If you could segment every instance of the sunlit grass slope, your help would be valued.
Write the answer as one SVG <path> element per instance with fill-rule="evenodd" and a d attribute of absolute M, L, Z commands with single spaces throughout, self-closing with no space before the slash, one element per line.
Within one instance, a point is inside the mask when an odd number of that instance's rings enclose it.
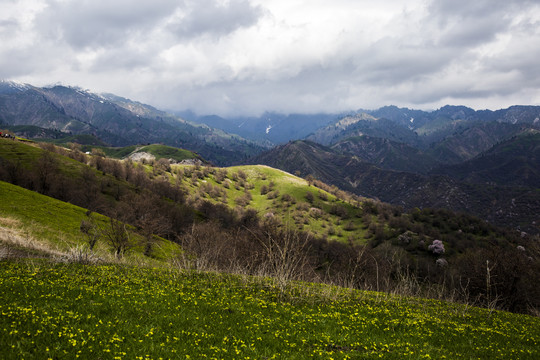
<path fill-rule="evenodd" d="M 125 158 L 134 153 L 143 152 L 153 155 L 158 160 L 162 158 L 169 159 L 179 162 L 188 159 L 196 159 L 203 160 L 200 156 L 195 153 L 188 150 L 173 147 L 159 144 L 151 144 L 153 145 L 139 146 L 134 145 L 123 147 L 115 147 L 97 146 L 85 145 L 81 147 L 82 151 L 89 152 L 96 148 L 101 150 L 109 157 L 119 159 Z"/>
<path fill-rule="evenodd" d="M 189 190 L 190 196 L 228 205 L 232 207 L 250 208 L 255 210 L 262 219 L 273 217 L 289 228 L 310 232 L 318 236 L 325 236 L 329 239 L 343 241 L 353 241 L 361 244 L 366 241 L 367 226 L 362 219 L 363 212 L 360 202 L 342 199 L 324 190 L 309 184 L 306 180 L 280 170 L 261 165 L 254 165 L 238 166 L 208 171 L 200 167 L 176 165 L 171 167 L 175 181 L 181 181 Z"/>
<path fill-rule="evenodd" d="M 379 294 L 308 284 L 292 284 L 284 291 L 279 290 L 268 280 L 213 274 L 182 273 L 177 271 L 117 266 L 92 266 L 57 264 L 36 260 L 29 262 L 0 261 L 0 347 L 4 359 L 228 359 L 458 359 L 538 359 L 540 355 L 540 318 L 500 312 L 435 301 L 384 296 Z"/>

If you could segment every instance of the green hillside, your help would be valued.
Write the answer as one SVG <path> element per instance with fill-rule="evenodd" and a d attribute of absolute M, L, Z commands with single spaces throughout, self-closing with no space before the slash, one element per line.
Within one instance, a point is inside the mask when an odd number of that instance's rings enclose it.
<path fill-rule="evenodd" d="M 518 228 L 533 234 L 539 234 L 540 192 L 531 189 L 490 184 L 477 184 L 459 181 L 448 176 L 415 174 L 410 172 L 383 169 L 371 164 L 352 154 L 342 153 L 330 148 L 308 141 L 295 141 L 277 147 L 252 159 L 252 163 L 263 164 L 290 172 L 298 171 L 301 176 L 311 175 L 324 182 L 335 185 L 341 189 L 366 197 L 375 198 L 387 203 L 402 206 L 406 209 L 421 208 L 441 208 L 475 215 L 490 223 L 514 229 Z M 534 169 L 535 153 L 522 152 L 520 156 L 530 156 L 529 160 L 523 160 L 507 155 L 505 162 L 512 171 L 504 177 L 504 181 L 524 170 L 516 179 L 527 178 L 519 183 L 532 182 L 537 178 Z M 502 156 L 491 158 L 500 161 Z M 479 171 L 489 163 L 478 167 Z M 502 178 L 500 169 L 497 175 Z M 479 162 L 484 160 L 479 157 Z"/>
<path fill-rule="evenodd" d="M 372 236 L 366 232 L 367 226 L 362 219 L 363 210 L 359 207 L 359 197 L 354 201 L 341 198 L 322 189 L 310 185 L 306 180 L 285 172 L 262 165 L 247 165 L 220 169 L 204 168 L 197 169 L 191 166 L 174 166 L 172 171 L 178 180 L 178 174 L 183 175 L 181 179 L 191 195 L 191 201 L 196 202 L 202 199 L 217 203 L 223 203 L 232 208 L 253 209 L 262 219 L 271 219 L 288 228 L 309 232 L 316 236 L 324 236 L 328 239 L 345 241 L 351 240 L 357 243 L 364 243 Z"/>
<path fill-rule="evenodd" d="M 540 318 L 494 310 L 505 309 L 538 314 L 538 252 L 531 240 L 499 230 L 477 219 L 444 211 L 425 209 L 407 213 L 383 203 L 353 196 L 311 178 L 305 179 L 262 165 L 225 168 L 157 162 L 141 163 L 115 160 L 56 147 L 0 139 L 0 178 L 14 183 L 0 182 L 0 348 L 4 359 L 77 358 L 157 359 L 161 358 L 280 359 L 428 358 L 537 359 Z M 124 240 L 126 246 L 118 253 L 114 240 Z M 450 299 L 463 304 L 420 298 Z"/>
<path fill-rule="evenodd" d="M 108 157 L 116 159 L 123 159 L 138 153 L 146 153 L 151 155 L 155 160 L 164 159 L 171 160 L 178 162 L 189 159 L 198 160 L 202 162 L 205 162 L 200 155 L 190 151 L 165 145 L 155 144 L 151 144 L 153 145 L 139 146 L 134 145 L 122 147 L 114 147 L 100 146 L 84 145 L 80 147 L 83 152 L 91 152 L 95 149 L 100 149 Z"/>
<path fill-rule="evenodd" d="M 0 181 L 0 248 L 4 250 L 4 257 L 16 256 L 45 257 L 56 256 L 66 260 L 72 259 L 74 255 L 83 255 L 88 254 L 88 238 L 81 230 L 81 222 L 91 222 L 98 229 L 104 232 L 110 229 L 110 218 L 96 213 L 89 213 L 86 209 L 7 183 Z M 144 248 L 144 239 L 131 228 L 127 231 L 134 245 L 125 261 L 134 261 L 138 263 L 157 264 L 161 261 L 172 259 L 180 250 L 178 245 L 163 239 L 155 238 L 155 250 L 152 257 L 143 256 Z M 91 252 L 93 258 L 109 262 L 115 261 L 111 254 L 105 235 L 102 235 Z"/>
<path fill-rule="evenodd" d="M 162 159 L 171 159 L 178 162 L 189 159 L 193 159 L 202 160 L 200 156 L 190 151 L 169 146 L 161 145 L 154 144 L 138 148 L 135 152 L 146 152 L 151 154 L 155 156 L 157 160 Z"/>
<path fill-rule="evenodd" d="M 115 160 L 101 155 L 88 155 L 75 148 L 70 150 L 47 144 L 30 144 L 17 141 L 0 139 L 0 179 L 29 190 L 82 208 L 68 226 L 43 198 L 21 201 L 35 204 L 36 210 L 28 210 L 7 207 L 3 216 L 20 225 L 17 231 L 33 232 L 36 239 L 50 241 L 56 248 L 63 238 L 82 239 L 88 244 L 94 233 L 98 239 L 97 250 L 118 261 L 137 255 L 143 263 L 166 259 L 175 247 L 183 249 L 171 260 L 183 269 L 269 276 L 273 278 L 284 288 L 292 280 L 320 282 L 357 288 L 401 293 L 404 287 L 416 296 L 448 298 L 513 311 L 530 313 L 539 308 L 540 290 L 535 285 L 540 268 L 535 238 L 495 227 L 472 216 L 427 208 L 405 211 L 401 208 L 353 195 L 309 177 L 303 179 L 283 171 L 259 165 L 218 168 L 208 166 L 175 164 L 165 160 L 145 162 Z M 46 240 L 54 231 L 39 222 L 51 222 L 60 234 L 51 240 Z M 486 288 L 487 277 L 497 278 Z M 1 198 L 7 197 L 13 191 L 2 191 Z M 486 261 L 494 265 L 486 273 Z M 100 214 L 113 220 L 100 221 Z M 323 162 L 320 169 L 325 169 L 328 164 Z M 510 277 L 514 282 L 501 281 Z"/>

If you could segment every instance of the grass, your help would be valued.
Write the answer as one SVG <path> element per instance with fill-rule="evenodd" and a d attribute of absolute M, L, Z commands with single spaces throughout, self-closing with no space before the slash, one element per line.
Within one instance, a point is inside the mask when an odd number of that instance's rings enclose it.
<path fill-rule="evenodd" d="M 64 254 L 78 246 L 83 246 L 86 242 L 84 235 L 80 230 L 81 220 L 89 220 L 86 209 L 42 195 L 11 184 L 0 181 L 0 230 L 10 230 L 11 238 L 18 238 L 17 245 L 25 247 L 24 240 L 28 240 L 26 245 L 42 248 L 45 253 Z M 179 247 L 175 244 L 157 237 L 152 259 L 142 255 L 144 250 L 142 245 L 136 246 L 129 255 L 129 259 L 153 263 L 172 258 L 178 253 Z M 108 247 L 103 240 L 98 242 L 95 252 L 101 257 L 110 258 Z M 92 217 L 98 227 L 107 228 L 109 218 L 93 212 Z M 131 233 L 132 241 L 136 243 L 140 242 L 141 238 L 138 234 Z M 8 241 L 7 239 L 0 237 L 0 243 Z"/>
<path fill-rule="evenodd" d="M 190 151 L 169 146 L 155 144 L 142 147 L 143 148 L 138 149 L 138 152 L 147 152 L 156 156 L 157 161 L 162 158 L 168 159 L 172 159 L 176 161 L 180 161 L 188 159 L 199 159 L 201 157 Z"/>
<path fill-rule="evenodd" d="M 134 145 L 122 147 L 113 147 L 101 146 L 83 145 L 80 149 L 84 152 L 90 152 L 94 149 L 101 149 L 105 153 L 107 157 L 118 159 L 124 158 L 137 149 L 138 148 Z"/>
<path fill-rule="evenodd" d="M 0 157 L 11 160 L 15 160 L 24 166 L 28 167 L 39 158 L 42 154 L 42 150 L 35 146 L 31 146 L 25 143 L 21 143 L 20 141 L 15 141 L 7 139 L 0 138 Z"/>
<path fill-rule="evenodd" d="M 87 218 L 85 209 L 63 202 L 54 199 L 4 182 L 0 182 L 0 192 L 1 196 L 0 207 L 0 216 L 6 218 L 10 217 L 18 220 L 25 229 L 31 229 L 32 236 L 43 239 L 47 239 L 52 243 L 65 250 L 70 247 L 83 242 L 83 235 L 79 229 L 81 220 Z M 105 223 L 105 217 L 98 217 L 99 221 Z"/>
<path fill-rule="evenodd" d="M 158 253 L 152 258 L 143 257 L 142 246 L 137 247 L 119 264 L 113 259 L 107 246 L 100 242 L 95 252 L 109 262 L 101 265 L 86 265 L 31 258 L 45 253 L 64 252 L 83 245 L 85 240 L 80 230 L 80 221 L 87 218 L 86 210 L 0 181 L 0 348 L 4 359 L 73 359 L 157 359 L 161 358 L 196 359 L 355 359 L 359 358 L 416 359 L 428 358 L 535 359 L 540 357 L 540 318 L 430 300 L 415 299 L 314 284 L 289 282 L 285 288 L 279 286 L 271 279 L 221 274 L 188 272 L 172 267 L 167 261 L 180 250 L 175 244 L 159 239 Z M 314 205 L 324 208 L 339 204 L 353 210 L 334 196 L 324 192 L 326 198 L 300 178 L 266 167 L 227 168 L 229 181 L 239 169 L 246 173 L 247 182 L 253 185 L 251 206 L 262 212 L 271 209 L 284 217 L 291 209 L 260 195 L 260 187 L 272 181 L 281 193 L 288 193 L 298 203 L 304 200 L 306 192 L 314 192 Z M 3 251 L 8 239 L 22 239 L 21 248 L 26 240 L 38 239 L 50 248 L 32 248 L 36 253 L 21 256 L 18 248 L 9 256 Z M 337 217 L 329 214 L 319 219 L 310 219 L 310 227 L 339 226 Z M 206 181 L 217 185 L 212 174 L 193 183 L 190 177 L 181 181 L 194 192 Z M 233 184 L 228 191 L 229 202 L 244 193 L 244 189 Z M 23 153 L 29 163 L 40 154 L 37 148 Z M 94 213 L 96 223 L 106 227 L 107 218 Z M 0 151 L 17 153 L 21 148 L 2 146 Z M 77 167 L 71 163 L 62 163 L 62 172 L 72 165 L 74 174 Z"/>
<path fill-rule="evenodd" d="M 183 273 L 178 271 L 105 265 L 101 266 L 67 265 L 34 260 L 25 262 L 0 261 L 0 344 L 4 359 L 74 359 L 160 359 L 356 359 L 360 358 L 411 359 L 447 358 L 504 359 L 537 359 L 540 355 L 540 318 L 500 312 L 429 300 L 411 299 L 310 284 L 293 284 L 284 292 L 279 291 L 270 280 L 205 273 Z"/>
<path fill-rule="evenodd" d="M 226 189 L 227 197 L 227 204 L 232 207 L 236 206 L 235 200 L 243 195 L 246 188 L 238 185 L 234 175 L 242 172 L 246 175 L 246 179 L 252 199 L 247 206 L 256 210 L 261 217 L 270 212 L 291 228 L 301 230 L 309 229 L 310 231 L 319 235 L 327 233 L 329 240 L 347 241 L 350 236 L 358 243 L 364 243 L 366 239 L 366 231 L 360 216 L 362 209 L 339 199 L 335 196 L 325 191 L 309 185 L 306 180 L 283 171 L 260 165 L 247 165 L 225 168 L 228 172 L 227 180 L 231 185 Z M 215 177 L 209 175 L 194 185 L 190 178 L 183 180 L 185 186 L 190 189 L 190 193 L 195 193 L 203 184 L 207 183 L 224 188 L 215 181 Z M 332 206 L 340 206 L 344 208 L 348 215 L 345 219 L 330 213 Z M 274 199 L 270 199 L 268 195 L 261 194 L 261 188 L 265 186 L 270 187 L 271 182 L 273 186 L 269 193 L 276 191 L 279 195 Z M 314 199 L 312 203 L 307 202 L 306 193 L 311 193 Z M 281 196 L 286 194 L 292 198 L 292 202 L 283 200 Z M 196 169 L 192 166 L 185 166 L 177 165 L 173 168 Z M 313 208 L 321 209 L 320 216 L 314 216 Z M 354 231 L 347 230 L 351 223 Z M 219 201 L 206 196 L 207 200 Z"/>
<path fill-rule="evenodd" d="M 179 162 L 188 159 L 200 159 L 200 156 L 190 151 L 169 146 L 156 144 L 143 146 L 136 146 L 134 145 L 122 147 L 114 147 L 98 146 L 84 145 L 80 148 L 85 152 L 90 151 L 94 148 L 97 148 L 103 150 L 107 157 L 122 159 L 127 157 L 134 152 L 146 152 L 155 156 L 157 161 L 162 158 L 168 159 L 172 159 Z"/>

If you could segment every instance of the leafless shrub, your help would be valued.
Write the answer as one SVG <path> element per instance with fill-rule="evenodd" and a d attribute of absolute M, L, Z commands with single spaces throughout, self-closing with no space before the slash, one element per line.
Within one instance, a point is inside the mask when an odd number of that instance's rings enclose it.
<path fill-rule="evenodd" d="M 274 199 L 278 198 L 280 194 L 278 190 L 275 190 L 267 193 L 267 198 L 270 199 Z"/>
<path fill-rule="evenodd" d="M 228 239 L 226 232 L 221 231 L 219 224 L 215 222 L 209 222 L 207 223 L 193 224 L 190 232 L 179 237 L 178 241 L 182 248 L 182 252 L 177 259 L 177 264 L 183 269 L 201 271 L 215 271 L 220 270 L 222 261 L 227 261 L 226 255 L 223 251 L 227 245 Z"/>
<path fill-rule="evenodd" d="M 4 259 L 6 259 L 11 257 L 11 251 L 9 247 L 5 247 L 0 245 L 0 261 Z"/>
<path fill-rule="evenodd" d="M 244 194 L 236 198 L 235 201 L 236 204 L 243 207 L 248 206 L 252 199 L 252 196 L 250 192 L 249 191 L 245 191 Z"/>
<path fill-rule="evenodd" d="M 228 173 L 226 169 L 219 169 L 215 171 L 214 177 L 217 183 L 221 184 L 226 178 L 228 175 Z"/>
<path fill-rule="evenodd" d="M 301 279 L 307 269 L 308 261 L 307 253 L 311 237 L 307 234 L 301 234 L 291 231 L 274 232 L 268 231 L 262 235 L 257 235 L 256 238 L 263 249 L 262 258 L 259 269 L 261 275 L 273 277 L 277 282 L 279 288 L 283 290 L 286 288 L 290 281 Z"/>
<path fill-rule="evenodd" d="M 69 250 L 63 259 L 65 259 L 65 262 L 83 264 L 93 264 L 97 263 L 101 261 L 101 259 L 95 255 L 95 254 L 92 250 L 85 246 L 78 245 L 69 249 Z"/>

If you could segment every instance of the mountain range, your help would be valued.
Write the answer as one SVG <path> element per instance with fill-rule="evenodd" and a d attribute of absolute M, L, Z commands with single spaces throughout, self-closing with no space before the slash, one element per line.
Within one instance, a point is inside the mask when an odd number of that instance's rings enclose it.
<path fill-rule="evenodd" d="M 3 80 L 0 84 L 0 127 L 31 138 L 52 138 L 58 143 L 74 142 L 111 147 L 159 143 L 193 151 L 207 161 L 220 166 L 236 164 L 264 164 L 304 176 L 311 176 L 358 195 L 375 198 L 406 208 L 440 207 L 476 215 L 495 224 L 537 233 L 540 222 L 540 162 L 538 156 L 540 140 L 540 106 L 514 106 L 496 111 L 486 110 L 477 111 L 463 106 L 445 106 L 433 112 L 388 106 L 375 110 L 361 110 L 335 114 L 281 114 L 269 112 L 257 117 L 224 118 L 216 115 L 198 116 L 188 111 L 173 114 L 112 94 L 97 94 L 79 88 L 62 86 L 40 87 Z"/>
<path fill-rule="evenodd" d="M 91 135 L 111 146 L 123 146 L 135 144 L 162 143 L 167 145 L 189 149 L 198 153 L 208 160 L 221 165 L 228 165 L 260 152 L 263 148 L 253 142 L 208 126 L 193 123 L 143 104 L 110 94 L 97 94 L 79 88 L 62 86 L 43 87 L 41 88 L 2 80 L 0 84 L 0 126 L 30 125 L 44 130 L 39 132 L 46 138 L 52 129 L 65 136 L 83 134 Z"/>

